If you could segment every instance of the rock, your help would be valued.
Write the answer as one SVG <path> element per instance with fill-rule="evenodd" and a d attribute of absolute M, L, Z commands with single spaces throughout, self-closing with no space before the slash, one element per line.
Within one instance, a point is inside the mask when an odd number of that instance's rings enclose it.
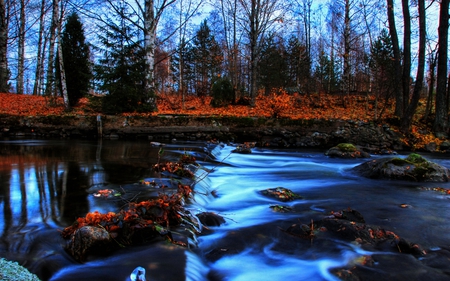
<path fill-rule="evenodd" d="M 206 226 L 219 226 L 225 223 L 225 219 L 221 216 L 215 213 L 211 212 L 203 212 L 196 215 L 202 224 Z"/>
<path fill-rule="evenodd" d="M 347 158 L 369 158 L 370 154 L 362 150 L 358 147 L 352 144 L 348 143 L 341 143 L 336 146 L 329 149 L 329 150 L 324 154 L 330 157 Z"/>
<path fill-rule="evenodd" d="M 77 230 L 72 236 L 66 248 L 66 249 L 76 260 L 80 261 L 84 261 L 87 255 L 93 253 L 99 249 L 106 249 L 109 247 L 103 247 L 108 244 L 112 241 L 109 233 L 103 228 L 91 226 L 84 226 Z"/>
<path fill-rule="evenodd" d="M 0 280 L 20 280 L 35 281 L 39 281 L 40 279 L 35 275 L 31 273 L 25 268 L 20 265 L 16 262 L 9 261 L 3 258 L 0 258 Z"/>
<path fill-rule="evenodd" d="M 284 202 L 289 201 L 291 201 L 295 199 L 299 199 L 303 198 L 300 195 L 296 194 L 290 190 L 282 187 L 278 187 L 274 188 L 271 188 L 260 191 L 261 194 L 266 196 L 271 197 Z"/>
<path fill-rule="evenodd" d="M 246 142 L 244 143 L 239 145 L 233 150 L 232 151 L 233 153 L 248 154 L 252 153 L 252 148 L 254 148 L 256 144 L 255 142 Z"/>
<path fill-rule="evenodd" d="M 374 160 L 368 161 L 353 168 L 352 170 L 356 173 L 367 178 L 380 179 L 392 179 L 425 182 L 449 182 L 450 170 L 433 162 L 427 160 L 416 153 L 412 153 L 405 159 L 397 157 L 391 158 L 387 157 Z"/>

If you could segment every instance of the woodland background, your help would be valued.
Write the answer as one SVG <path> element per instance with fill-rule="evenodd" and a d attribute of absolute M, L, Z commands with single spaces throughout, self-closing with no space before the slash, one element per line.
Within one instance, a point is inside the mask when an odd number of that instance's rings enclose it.
<path fill-rule="evenodd" d="M 99 0 L 92 1 L 74 0 L 0 0 L 0 92 L 17 94 L 0 94 L 4 114 L 14 113 L 13 104 L 30 114 L 38 99 L 26 103 L 27 97 L 39 97 L 48 112 L 57 113 L 58 103 L 62 103 L 66 112 L 89 103 L 89 110 L 109 114 L 149 114 L 167 112 L 198 114 L 233 114 L 239 116 L 261 115 L 270 117 L 368 119 L 376 121 L 389 118 L 404 132 L 413 132 L 418 125 L 428 128 L 438 138 L 447 137 L 449 124 L 448 51 L 449 0 L 432 1 L 418 0 L 387 1 L 367 0 L 225 0 L 209 1 L 187 0 L 137 0 L 133 1 Z"/>

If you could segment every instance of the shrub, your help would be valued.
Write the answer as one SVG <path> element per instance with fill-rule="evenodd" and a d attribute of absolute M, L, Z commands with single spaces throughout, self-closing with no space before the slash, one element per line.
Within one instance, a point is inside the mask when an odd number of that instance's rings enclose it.
<path fill-rule="evenodd" d="M 220 107 L 225 106 L 231 104 L 234 100 L 234 90 L 232 84 L 230 80 L 226 78 L 221 78 L 214 83 L 212 89 L 212 96 L 213 98 L 211 102 L 211 106 L 216 107 Z"/>

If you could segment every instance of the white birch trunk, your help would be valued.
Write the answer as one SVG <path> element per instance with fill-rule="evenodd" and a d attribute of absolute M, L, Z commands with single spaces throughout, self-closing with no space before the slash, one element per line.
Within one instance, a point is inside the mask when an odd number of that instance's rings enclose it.
<path fill-rule="evenodd" d="M 59 67 L 60 71 L 61 87 L 64 104 L 66 110 L 69 110 L 70 108 L 69 99 L 67 89 L 65 71 L 63 59 L 63 56 L 60 38 L 59 39 L 58 49 Z"/>
<path fill-rule="evenodd" d="M 52 96 L 54 93 L 54 83 L 55 79 L 54 74 L 54 65 L 55 49 L 56 33 L 58 25 L 59 17 L 58 15 L 59 11 L 59 0 L 53 0 L 52 15 L 50 30 L 50 41 L 49 48 L 47 72 L 45 94 L 47 96 Z"/>

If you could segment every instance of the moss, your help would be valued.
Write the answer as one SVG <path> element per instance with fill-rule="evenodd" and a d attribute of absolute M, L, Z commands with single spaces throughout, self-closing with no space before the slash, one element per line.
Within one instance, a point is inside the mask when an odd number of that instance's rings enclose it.
<path fill-rule="evenodd" d="M 40 279 L 35 275 L 31 273 L 25 268 L 20 265 L 16 262 L 12 262 L 7 260 L 3 258 L 0 258 L 0 269 L 1 267 L 0 276 L 0 280 L 20 280 L 35 281 L 39 281 Z"/>
<path fill-rule="evenodd" d="M 391 163 L 396 166 L 401 166 L 410 164 L 412 164 L 405 159 L 396 157 L 394 158 L 393 158 L 387 163 Z"/>
<path fill-rule="evenodd" d="M 347 143 L 341 143 L 337 145 L 337 147 L 340 151 L 345 152 L 353 152 L 357 151 L 357 149 L 353 144 Z"/>
<path fill-rule="evenodd" d="M 425 158 L 420 155 L 416 153 L 412 153 L 406 158 L 406 162 L 407 161 L 414 164 L 418 164 L 428 162 Z"/>

